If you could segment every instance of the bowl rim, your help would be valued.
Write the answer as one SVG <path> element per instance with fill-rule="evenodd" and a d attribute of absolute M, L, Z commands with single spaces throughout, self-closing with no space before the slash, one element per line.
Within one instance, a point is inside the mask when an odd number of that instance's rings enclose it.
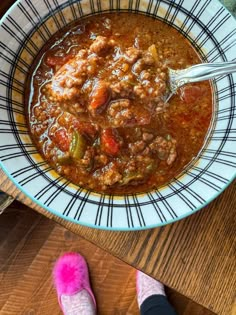
<path fill-rule="evenodd" d="M 208 205 L 222 193 L 223 193 L 226 188 L 236 179 L 236 173 L 234 174 L 230 180 L 222 189 L 209 199 L 202 205 L 201 205 L 195 209 L 177 217 L 176 219 L 171 219 L 167 221 L 169 222 L 162 222 L 142 227 L 124 227 L 118 228 L 114 227 L 100 226 L 101 225 L 96 226 L 86 222 L 80 221 L 79 222 L 58 212 L 52 208 L 49 207 L 45 205 L 40 201 L 31 196 L 30 195 L 27 191 L 16 182 L 12 176 L 7 170 L 0 160 L 0 166 L 16 187 L 22 192 L 37 205 L 41 207 L 48 212 L 60 218 L 75 224 L 83 225 L 82 226 L 91 228 L 96 229 L 108 231 L 123 231 L 125 232 L 151 229 L 164 226 L 168 224 L 171 224 L 178 221 L 190 216 Z"/>

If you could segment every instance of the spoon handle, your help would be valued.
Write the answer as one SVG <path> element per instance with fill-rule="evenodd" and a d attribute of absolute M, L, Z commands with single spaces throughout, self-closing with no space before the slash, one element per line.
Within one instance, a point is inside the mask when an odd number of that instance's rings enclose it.
<path fill-rule="evenodd" d="M 206 63 L 195 65 L 185 69 L 181 70 L 177 70 L 169 69 L 170 86 L 172 91 L 174 91 L 178 88 L 187 83 L 190 83 L 202 81 L 206 80 L 211 79 L 217 76 L 227 74 L 234 72 L 236 72 L 236 61 L 230 61 L 232 62 L 210 63 Z"/>

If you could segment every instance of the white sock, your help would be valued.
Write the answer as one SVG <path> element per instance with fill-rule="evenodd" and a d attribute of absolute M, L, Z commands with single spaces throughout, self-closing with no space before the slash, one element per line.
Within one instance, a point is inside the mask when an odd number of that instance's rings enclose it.
<path fill-rule="evenodd" d="M 61 295 L 61 302 L 64 312 L 65 315 L 96 315 L 96 309 L 93 301 L 90 295 L 86 290 L 83 290 L 73 295 Z"/>
<path fill-rule="evenodd" d="M 136 278 L 137 284 L 137 296 L 138 302 L 139 308 L 143 302 L 150 296 L 155 295 L 165 295 L 164 286 L 163 284 L 147 275 L 139 271 L 137 273 L 137 280 Z"/>

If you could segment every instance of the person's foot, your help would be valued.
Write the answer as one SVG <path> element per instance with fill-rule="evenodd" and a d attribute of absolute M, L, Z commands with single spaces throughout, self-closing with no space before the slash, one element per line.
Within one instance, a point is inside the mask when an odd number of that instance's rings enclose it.
<path fill-rule="evenodd" d="M 93 301 L 90 295 L 86 290 L 83 290 L 79 292 L 72 295 L 62 295 L 61 298 L 61 303 L 62 309 L 65 315 L 95 315 L 96 313 L 96 309 Z"/>
<path fill-rule="evenodd" d="M 136 284 L 137 296 L 139 309 L 142 304 L 149 296 L 156 295 L 164 295 L 165 297 L 164 285 L 158 281 L 154 279 L 140 271 L 137 271 L 136 276 Z"/>
<path fill-rule="evenodd" d="M 58 259 L 54 267 L 53 272 L 54 284 L 57 292 L 58 298 L 59 303 L 65 315 L 73 315 L 77 314 L 86 315 L 96 315 L 96 302 L 92 291 L 90 286 L 88 270 L 86 262 L 84 258 L 80 255 L 76 253 L 66 253 Z"/>

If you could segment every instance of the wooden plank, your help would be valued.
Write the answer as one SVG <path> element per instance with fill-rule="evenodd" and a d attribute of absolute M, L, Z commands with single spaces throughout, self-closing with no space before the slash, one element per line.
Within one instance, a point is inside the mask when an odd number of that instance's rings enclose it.
<path fill-rule="evenodd" d="M 19 203 L 15 202 L 0 218 L 0 232 L 4 231 L 1 235 L 5 234 L 5 237 L 1 237 L 0 248 L 1 265 L 0 274 L 1 283 L 0 304 L 0 314 L 4 315 L 37 314 L 41 315 L 54 314 L 61 314 L 57 300 L 56 293 L 53 287 L 51 274 L 54 262 L 63 252 L 74 251 L 79 252 L 85 256 L 88 262 L 90 273 L 92 286 L 97 300 L 98 310 L 98 314 L 105 315 L 115 314 L 120 315 L 132 315 L 139 314 L 136 298 L 135 277 L 136 270 L 123 262 L 94 245 L 69 231 L 52 221 L 47 219 Z M 174 305 L 179 315 L 212 315 L 212 313 L 168 288 L 168 295 L 172 304 Z"/>

